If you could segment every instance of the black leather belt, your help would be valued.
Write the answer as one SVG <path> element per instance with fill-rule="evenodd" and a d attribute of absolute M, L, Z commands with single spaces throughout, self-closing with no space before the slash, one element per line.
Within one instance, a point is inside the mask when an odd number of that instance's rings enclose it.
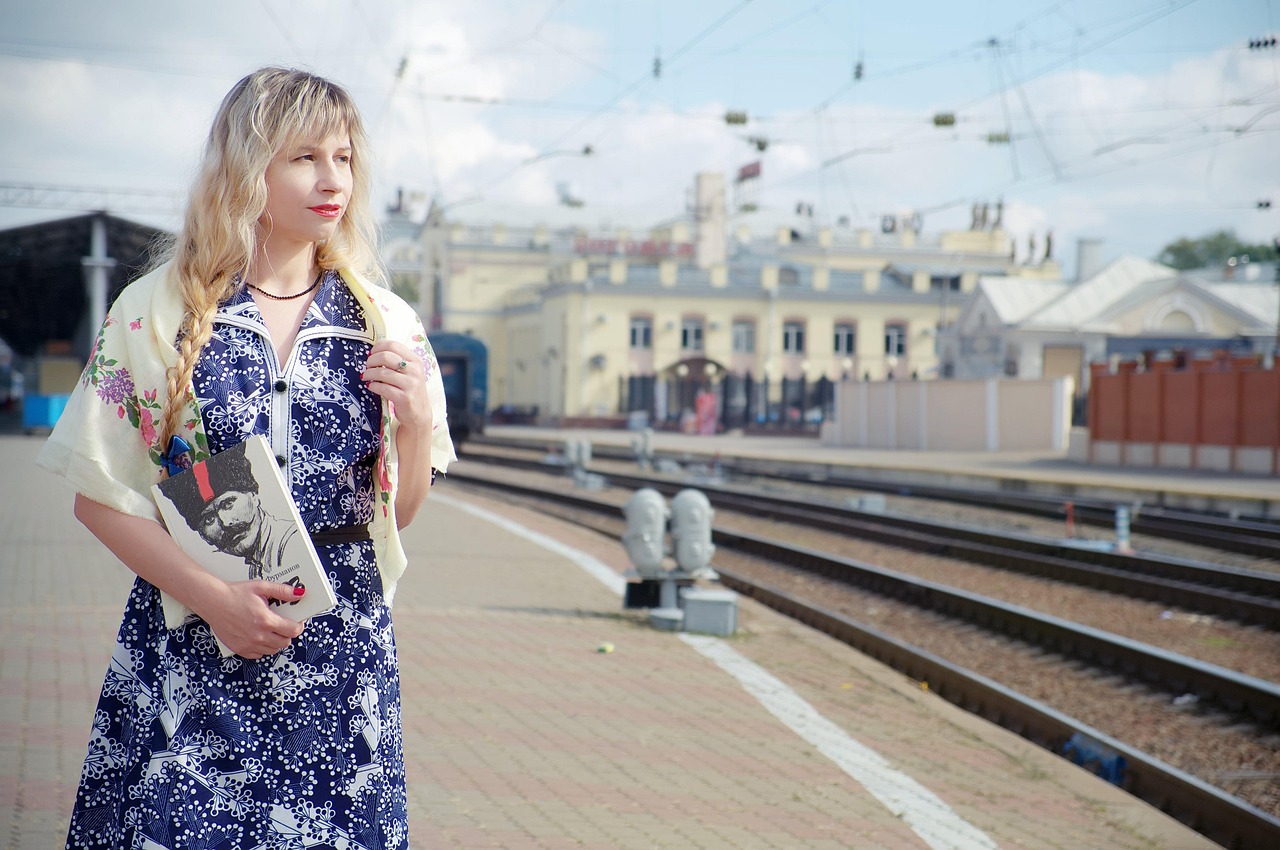
<path fill-rule="evenodd" d="M 333 545 L 371 540 L 369 525 L 352 525 L 310 533 L 311 539 L 316 546 Z"/>

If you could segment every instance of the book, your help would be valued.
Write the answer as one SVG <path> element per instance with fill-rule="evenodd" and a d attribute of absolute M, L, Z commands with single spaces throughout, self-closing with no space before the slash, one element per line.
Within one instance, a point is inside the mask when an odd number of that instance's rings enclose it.
<path fill-rule="evenodd" d="M 258 579 L 305 588 L 306 593 L 295 601 L 270 600 L 269 604 L 283 616 L 300 622 L 335 608 L 336 598 L 279 467 L 263 435 L 255 435 L 236 446 L 216 454 L 153 486 L 153 495 L 168 531 L 180 547 L 201 566 L 228 582 Z M 190 609 L 167 594 L 161 594 L 166 628 L 176 628 L 196 616 Z M 223 657 L 234 654 L 219 641 Z"/>

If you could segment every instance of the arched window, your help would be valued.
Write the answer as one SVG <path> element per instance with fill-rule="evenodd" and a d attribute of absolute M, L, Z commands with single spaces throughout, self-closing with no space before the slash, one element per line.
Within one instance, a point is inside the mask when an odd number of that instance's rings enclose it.
<path fill-rule="evenodd" d="M 1184 311 L 1175 309 L 1165 315 L 1160 324 L 1161 330 L 1180 334 L 1187 333 L 1195 333 L 1197 329 L 1195 321 L 1191 315 Z"/>

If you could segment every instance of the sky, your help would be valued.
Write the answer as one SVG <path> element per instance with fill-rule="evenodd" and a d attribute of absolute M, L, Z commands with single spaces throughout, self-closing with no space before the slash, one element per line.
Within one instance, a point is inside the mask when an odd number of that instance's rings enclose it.
<path fill-rule="evenodd" d="M 1270 243 L 1280 232 L 1280 45 L 1250 48 L 1250 41 L 1280 34 L 1280 0 L 929 0 L 873 3 L 845 0 L 228 0 L 215 4 L 0 0 L 0 227 L 11 227 L 104 207 L 124 218 L 174 228 L 210 121 L 222 96 L 241 76 L 267 63 L 303 68 L 344 84 L 357 100 L 372 137 L 379 207 L 397 197 L 435 201 L 461 222 L 646 229 L 685 215 L 698 172 L 724 173 L 732 221 L 765 236 L 780 225 L 878 228 L 884 216 L 920 215 L 925 233 L 969 227 L 974 204 L 1003 202 L 1004 223 L 1020 256 L 1052 230 L 1056 256 L 1072 274 L 1076 239 L 1101 239 L 1106 259 L 1129 253 L 1153 259 L 1168 242 L 1231 227 L 1245 241 Z M 759 161 L 761 177 L 736 185 L 738 169 Z M 746 124 L 726 123 L 728 112 L 745 113 Z"/>

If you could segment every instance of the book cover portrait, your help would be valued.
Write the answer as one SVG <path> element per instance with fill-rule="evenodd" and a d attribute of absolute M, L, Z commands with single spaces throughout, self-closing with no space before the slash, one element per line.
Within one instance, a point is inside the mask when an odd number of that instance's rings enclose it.
<path fill-rule="evenodd" d="M 306 587 L 307 593 L 297 602 L 277 603 L 281 614 L 300 621 L 333 608 L 335 600 L 312 543 L 305 530 L 275 460 L 262 436 L 255 436 L 157 484 L 154 488 L 155 499 L 171 535 L 184 551 L 204 567 L 228 582 L 255 579 Z M 166 623 L 172 628 L 186 620 L 191 613 L 170 598 L 165 598 Z"/>

